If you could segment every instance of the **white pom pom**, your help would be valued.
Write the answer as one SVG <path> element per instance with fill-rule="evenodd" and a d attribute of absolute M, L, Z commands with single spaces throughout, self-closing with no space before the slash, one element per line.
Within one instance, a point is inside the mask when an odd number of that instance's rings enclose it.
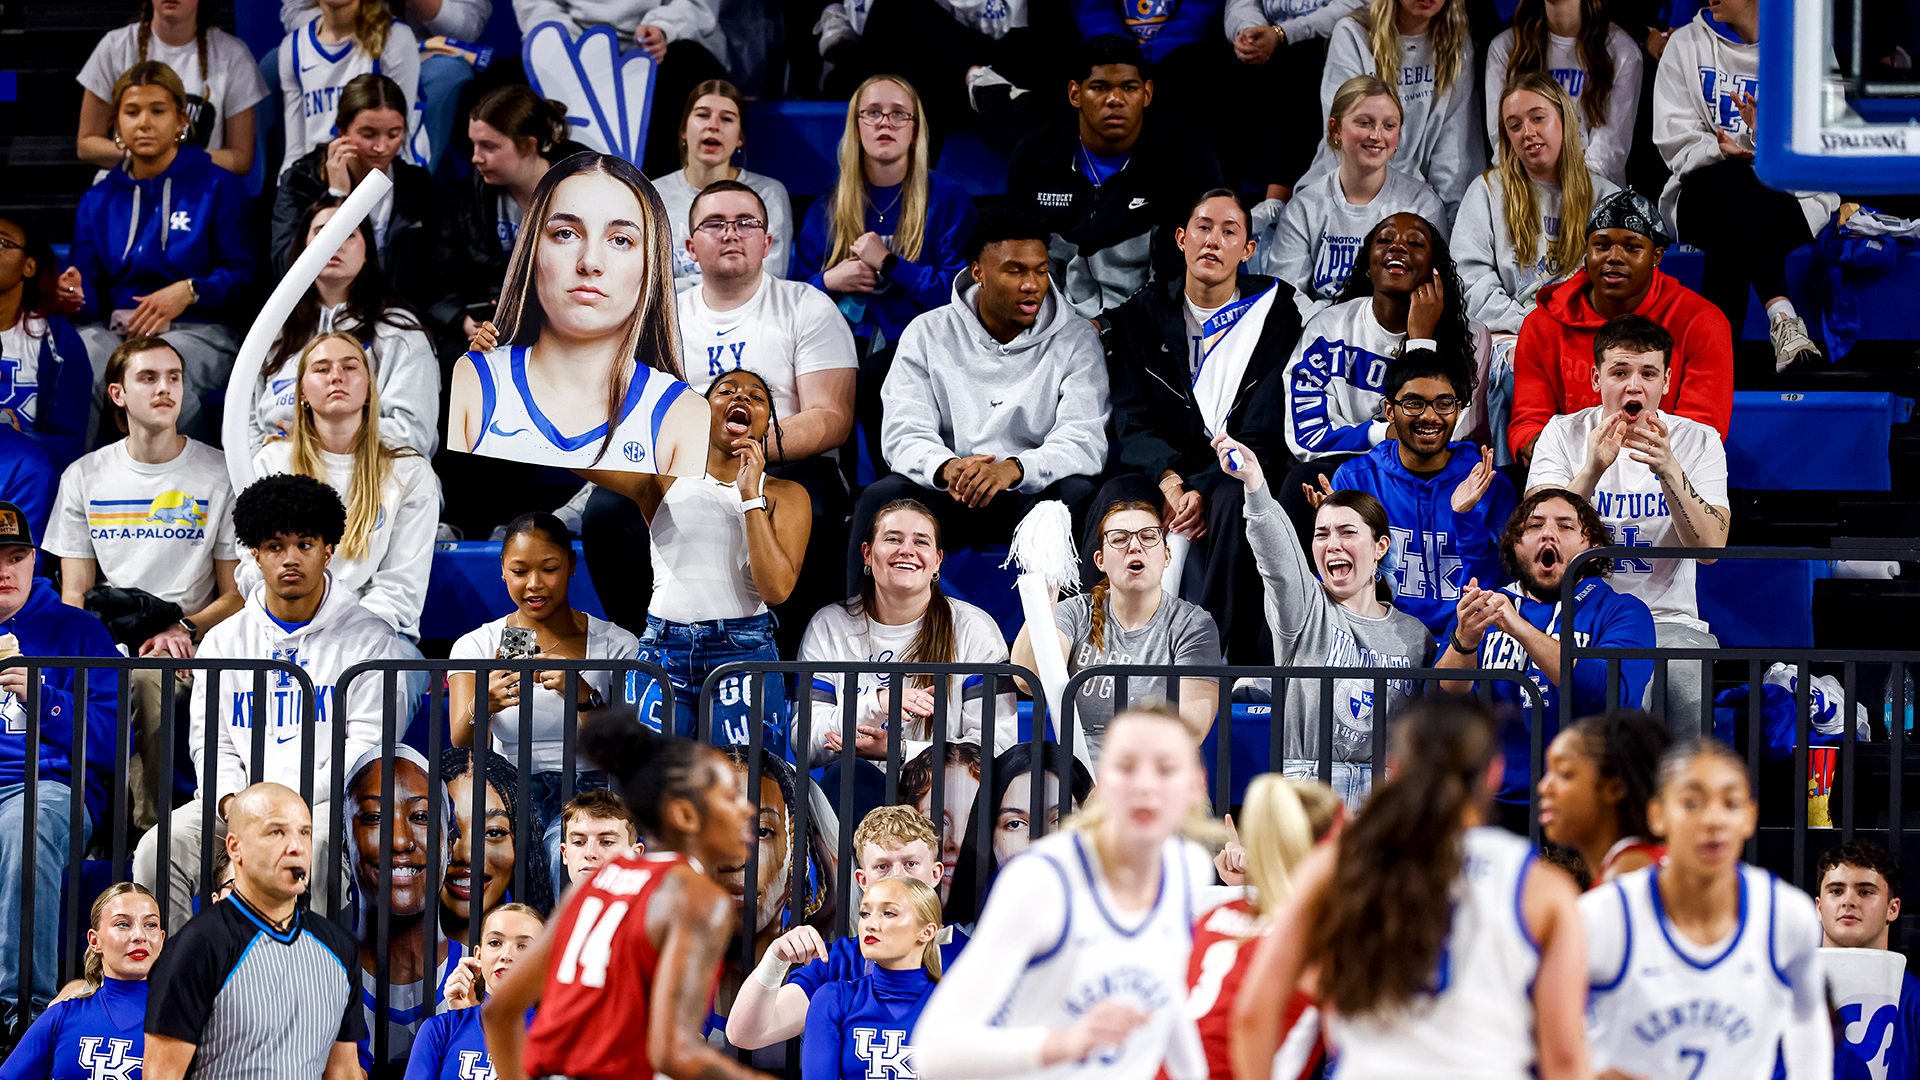
<path fill-rule="evenodd" d="M 1003 569 L 1013 565 L 1022 575 L 1036 575 L 1055 588 L 1074 594 L 1080 589 L 1081 567 L 1077 545 L 1073 535 L 1070 512 L 1062 501 L 1049 501 L 1037 504 L 1018 524 L 1010 541 L 1008 558 L 1000 565 Z"/>

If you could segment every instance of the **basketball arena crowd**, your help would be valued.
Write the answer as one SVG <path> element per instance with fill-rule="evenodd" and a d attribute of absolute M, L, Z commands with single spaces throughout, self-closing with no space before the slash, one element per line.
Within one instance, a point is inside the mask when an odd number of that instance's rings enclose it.
<path fill-rule="evenodd" d="M 1759 820 L 1747 749 L 1699 732 L 1716 692 L 1695 569 L 1733 541 L 1727 443 L 1735 390 L 1830 364 L 1831 340 L 1789 296 L 1788 256 L 1825 235 L 1920 236 L 1914 223 L 1837 192 L 1776 190 L 1754 168 L 1763 0 L 840 0 L 786 5 L 784 40 L 706 0 L 279 0 L 280 43 L 257 56 L 207 0 L 131 0 L 80 70 L 77 158 L 99 170 L 71 222 L 0 209 L 0 659 L 0 930 L 1 1079 L 799 1077 L 803 1080 L 1391 1077 L 1920 1078 L 1920 985 L 1890 943 L 1903 878 L 1892 854 L 1866 839 L 1817 842 L 1811 893 L 1743 860 Z M 740 64 L 797 40 L 794 95 L 831 109 L 833 179 L 813 198 L 739 164 L 757 115 Z M 437 637 L 435 555 L 479 544 L 497 553 L 505 614 Z M 1052 532 L 1077 566 L 1035 605 L 981 604 L 1015 535 Z M 1200 749 L 1255 714 L 1276 729 L 1268 771 L 1215 793 Z M 476 43 L 503 19 L 559 36 L 566 65 Z M 1004 171 L 1004 194 L 978 196 L 933 165 L 971 152 Z M 1423 671 L 1425 678 L 1220 676 L 1225 666 Z M 1563 660 L 1562 633 L 1584 648 L 1695 650 L 1683 659 Z M 132 850 L 102 877 L 72 863 L 118 830 Z M 1700 550 L 1700 557 L 1575 560 L 1613 545 Z M 32 666 L 34 657 L 161 658 L 147 668 Z M 1696 292 L 1661 267 L 1681 250 L 1704 261 Z M 335 691 L 346 670 L 371 659 L 404 669 Z M 973 665 L 968 674 L 889 673 L 886 664 Z M 790 669 L 711 676 L 728 663 L 786 661 Z M 644 137 L 612 146 L 607 133 L 644 115 Z"/>

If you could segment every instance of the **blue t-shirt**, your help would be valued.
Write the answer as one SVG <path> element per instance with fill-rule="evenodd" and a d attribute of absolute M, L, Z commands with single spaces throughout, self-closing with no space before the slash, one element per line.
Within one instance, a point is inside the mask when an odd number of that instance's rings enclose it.
<path fill-rule="evenodd" d="M 416 1034 L 404 1076 L 406 1080 L 473 1080 L 494 1075 L 487 1049 L 481 1019 L 482 1008 L 472 1006 L 427 1018 Z M 529 1026 L 535 1013 L 530 1009 L 526 1015 Z"/>
<path fill-rule="evenodd" d="M 85 997 L 66 1000 L 49 1007 L 30 1027 L 0 1069 L 0 1080 L 94 1080 L 101 1077 L 138 1077 L 145 1043 L 144 1027 L 149 985 L 144 981 L 122 981 L 108 977 L 98 991 Z"/>
<path fill-rule="evenodd" d="M 1078 164 L 1083 175 L 1096 187 L 1103 185 L 1106 181 L 1126 167 L 1130 159 L 1130 153 L 1112 156 L 1095 155 L 1082 144 Z"/>
<path fill-rule="evenodd" d="M 312 619 L 294 622 L 283 620 L 272 614 L 270 609 L 267 613 L 269 618 L 285 632 L 291 634 L 308 625 Z"/>
<path fill-rule="evenodd" d="M 828 983 L 849 982 L 863 977 L 879 969 L 861 956 L 857 937 L 843 936 L 828 943 L 828 957 L 824 960 L 813 960 L 790 973 L 789 982 L 800 987 L 812 999 L 822 986 Z M 946 929 L 950 932 L 950 939 L 940 945 L 943 970 L 949 971 L 969 939 L 958 927 L 949 925 Z"/>
<path fill-rule="evenodd" d="M 868 1077 L 916 1075 L 909 1060 L 913 1050 L 906 1044 L 934 985 L 924 968 L 895 971 L 873 966 L 870 973 L 856 980 L 831 982 L 811 997 L 802 1049 L 801 1080 L 863 1080 Z"/>

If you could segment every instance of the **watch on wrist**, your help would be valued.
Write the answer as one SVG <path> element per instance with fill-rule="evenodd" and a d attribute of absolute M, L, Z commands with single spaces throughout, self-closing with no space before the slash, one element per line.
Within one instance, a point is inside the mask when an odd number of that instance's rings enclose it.
<path fill-rule="evenodd" d="M 1006 460 L 1016 467 L 1018 474 L 1013 482 L 1017 484 L 1024 481 L 1025 475 L 1024 465 L 1018 456 L 1011 456 Z"/>
<path fill-rule="evenodd" d="M 605 699 L 595 687 L 588 685 L 588 699 L 581 707 L 587 710 L 596 710 L 605 706 Z"/>
<path fill-rule="evenodd" d="M 901 260 L 898 255 L 890 251 L 878 269 L 878 275 L 884 278 L 890 277 Z"/>
<path fill-rule="evenodd" d="M 196 623 L 189 618 L 183 616 L 178 621 L 178 625 L 185 629 L 192 643 L 198 644 L 200 637 L 200 630 Z"/>
<path fill-rule="evenodd" d="M 191 277 L 184 280 L 188 286 L 190 295 L 190 303 L 193 305 L 199 305 L 201 297 L 196 282 Z"/>
<path fill-rule="evenodd" d="M 756 509 L 766 511 L 768 507 L 765 497 L 763 495 L 741 501 L 741 510 L 743 514 Z"/>

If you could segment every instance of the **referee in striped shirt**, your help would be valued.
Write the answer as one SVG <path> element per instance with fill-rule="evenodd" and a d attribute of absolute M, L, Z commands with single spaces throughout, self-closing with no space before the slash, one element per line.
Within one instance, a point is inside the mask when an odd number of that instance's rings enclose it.
<path fill-rule="evenodd" d="M 258 783 L 241 791 L 230 806 L 227 848 L 235 873 L 233 895 L 194 916 L 170 942 L 150 973 L 143 1078 L 151 1080 L 361 1080 L 356 1050 L 365 1028 L 358 986 L 349 974 L 358 962 L 358 948 L 345 929 L 298 906 L 312 874 L 313 828 L 309 809 L 295 792 L 277 783 Z"/>

